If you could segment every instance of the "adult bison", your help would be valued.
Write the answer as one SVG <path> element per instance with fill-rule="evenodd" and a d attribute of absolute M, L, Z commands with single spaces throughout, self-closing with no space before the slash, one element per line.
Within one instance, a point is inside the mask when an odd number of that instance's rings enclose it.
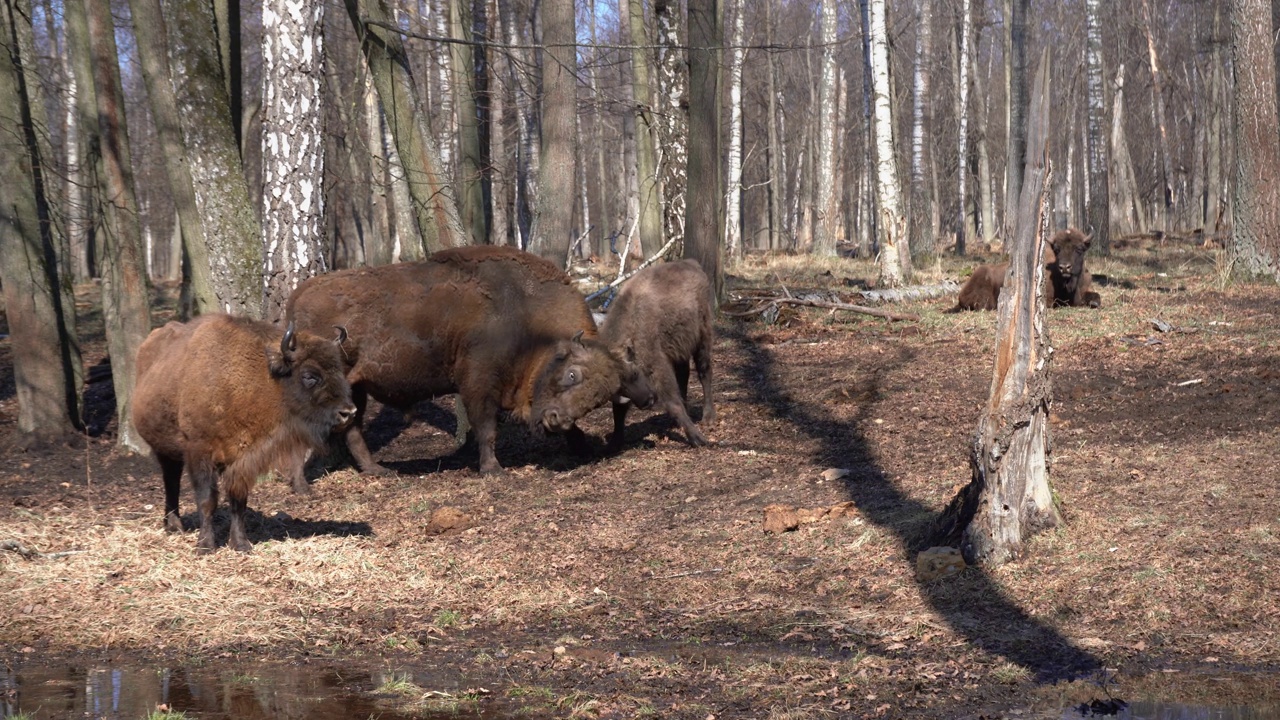
<path fill-rule="evenodd" d="M 1054 233 L 1049 243 L 1055 255 L 1055 260 L 1047 266 L 1053 289 L 1053 305 L 1060 306 L 1101 308 L 1100 294 L 1092 290 L 1092 276 L 1084 266 L 1085 254 L 1091 244 L 1091 237 L 1074 228 L 1070 228 Z"/>
<path fill-rule="evenodd" d="M 442 250 L 422 261 L 340 271 L 308 279 L 299 285 L 287 303 L 286 316 L 301 328 L 348 327 L 354 339 L 343 347 L 357 413 L 346 435 L 347 446 L 362 472 L 388 472 L 373 460 L 360 430 L 368 396 L 403 410 L 420 401 L 451 393 L 458 393 L 479 445 L 481 472 L 501 470 L 494 452 L 498 414 L 504 410 L 533 428 L 568 433 L 571 444 L 585 440 L 575 420 L 620 394 L 644 404 L 652 403 L 652 390 L 624 353 L 614 353 L 595 339 L 596 328 L 583 297 L 571 286 L 565 274 L 549 261 L 510 247 L 473 246 Z"/>
<path fill-rule="evenodd" d="M 212 517 L 218 503 L 218 483 L 220 479 L 232 511 L 229 546 L 244 553 L 251 549 L 242 522 L 249 492 L 257 477 L 273 470 L 289 471 L 302 465 L 308 452 L 322 447 L 331 432 L 351 421 L 356 411 L 343 370 L 340 347 L 346 332 L 340 329 L 337 341 L 278 327 L 259 321 L 216 314 L 203 316 L 185 324 L 173 322 L 152 331 L 138 350 L 138 378 L 132 400 L 132 415 L 137 429 L 155 453 L 161 467 L 165 489 L 165 527 L 172 531 L 182 531 L 177 501 L 184 464 L 188 468 L 201 518 L 197 550 L 210 553 L 215 547 Z"/>
<path fill-rule="evenodd" d="M 960 289 L 956 306 L 943 312 L 953 313 L 968 311 L 996 310 L 998 306 L 998 297 L 1003 287 L 1009 266 L 1008 262 L 996 264 L 987 264 L 976 267 L 970 277 Z M 1043 292 L 1044 302 L 1051 307 L 1054 294 L 1050 268 L 1057 262 L 1055 251 L 1051 243 L 1044 247 L 1043 261 L 1046 267 L 1043 283 Z"/>
<path fill-rule="evenodd" d="M 655 265 L 640 272 L 624 285 L 612 305 L 601 330 L 601 340 L 614 349 L 634 349 L 636 361 L 654 389 L 661 407 L 676 419 L 692 446 L 706 445 L 707 438 L 689 416 L 685 406 L 691 361 L 696 366 L 703 390 L 703 423 L 714 422 L 711 349 L 713 341 L 711 284 L 700 266 L 694 259 Z M 621 448 L 629 403 L 614 401 L 614 432 L 610 440 L 610 450 Z"/>

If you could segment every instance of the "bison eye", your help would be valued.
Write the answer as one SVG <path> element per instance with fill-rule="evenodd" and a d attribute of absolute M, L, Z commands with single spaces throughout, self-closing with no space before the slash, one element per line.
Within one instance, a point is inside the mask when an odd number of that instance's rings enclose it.
<path fill-rule="evenodd" d="M 301 378 L 303 385 L 308 389 L 312 389 L 318 384 L 320 380 L 319 376 L 311 372 L 304 372 Z"/>
<path fill-rule="evenodd" d="M 581 382 L 581 376 L 579 371 L 575 368 L 571 368 L 565 372 L 562 382 L 562 385 L 567 387 L 576 385 Z"/>

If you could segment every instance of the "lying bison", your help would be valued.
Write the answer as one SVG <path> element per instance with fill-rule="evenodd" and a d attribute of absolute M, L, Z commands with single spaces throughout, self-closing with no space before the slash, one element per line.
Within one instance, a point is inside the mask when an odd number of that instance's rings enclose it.
<path fill-rule="evenodd" d="M 596 328 L 583 297 L 571 287 L 565 274 L 547 260 L 509 247 L 475 246 L 442 250 L 423 261 L 341 271 L 311 278 L 300 284 L 288 301 L 286 316 L 304 329 L 344 325 L 354 338 L 344 346 L 344 358 L 357 412 L 345 440 L 358 467 L 364 472 L 389 472 L 374 462 L 360 431 L 368 395 L 400 410 L 439 395 L 458 393 L 479 445 L 481 472 L 501 470 L 494 452 L 498 413 L 504 410 L 534 428 L 568 433 L 571 444 L 585 440 L 576 420 L 618 395 L 646 404 L 652 402 L 652 389 L 628 358 L 595 340 Z"/>
<path fill-rule="evenodd" d="M 713 341 L 710 281 L 694 259 L 652 266 L 640 272 L 625 284 L 612 305 L 601 330 L 601 339 L 612 348 L 634 349 L 636 361 L 649 380 L 663 409 L 676 419 L 692 446 L 706 445 L 708 439 L 692 421 L 685 407 L 691 359 L 696 367 L 703 390 L 703 423 L 713 422 L 711 345 Z M 613 452 L 621 448 L 629 404 L 614 401 L 614 431 L 609 444 Z"/>
<path fill-rule="evenodd" d="M 165 527 L 173 532 L 183 529 L 177 507 L 183 465 L 188 468 L 201 518 L 197 550 L 210 553 L 215 547 L 212 517 L 218 503 L 218 483 L 220 479 L 232 510 L 229 546 L 244 553 L 251 549 L 242 522 L 248 494 L 257 477 L 273 470 L 289 471 L 301 465 L 310 451 L 321 448 L 332 430 L 350 422 L 356 411 L 344 373 L 339 347 L 346 334 L 341 329 L 336 341 L 288 328 L 284 333 L 266 322 L 220 315 L 206 315 L 184 324 L 172 322 L 151 332 L 138 351 L 138 379 L 132 398 L 132 415 L 138 431 L 155 453 L 162 471 L 165 489 Z"/>
<path fill-rule="evenodd" d="M 968 311 L 997 310 L 999 294 L 1003 287 L 1009 266 L 1008 261 L 1004 263 L 981 265 L 976 268 L 959 292 L 957 305 L 943 312 L 953 313 Z M 1043 283 L 1043 297 L 1046 304 L 1052 306 L 1053 288 L 1050 268 L 1057 262 L 1055 251 L 1051 243 L 1044 247 L 1043 260 L 1046 267 Z"/>
<path fill-rule="evenodd" d="M 1071 228 L 1055 233 L 1049 241 L 1056 259 L 1047 266 L 1053 289 L 1053 305 L 1061 306 L 1101 308 L 1100 295 L 1092 290 L 1092 276 L 1084 267 L 1085 254 L 1091 244 L 1091 237 L 1085 235 L 1078 229 Z"/>

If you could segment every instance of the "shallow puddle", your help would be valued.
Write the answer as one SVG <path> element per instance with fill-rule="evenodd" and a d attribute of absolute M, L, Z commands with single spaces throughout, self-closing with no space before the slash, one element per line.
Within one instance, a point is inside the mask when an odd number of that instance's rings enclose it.
<path fill-rule="evenodd" d="M 458 682 L 410 670 L 355 670 L 329 665 L 276 666 L 259 664 L 213 667 L 146 668 L 122 665 L 54 665 L 31 662 L 0 671 L 0 719 L 22 714 L 33 720 L 74 717 L 95 720 L 145 720 L 158 710 L 170 710 L 174 717 L 204 720 L 396 720 L 468 717 L 493 720 L 504 716 L 481 693 L 461 687 Z"/>

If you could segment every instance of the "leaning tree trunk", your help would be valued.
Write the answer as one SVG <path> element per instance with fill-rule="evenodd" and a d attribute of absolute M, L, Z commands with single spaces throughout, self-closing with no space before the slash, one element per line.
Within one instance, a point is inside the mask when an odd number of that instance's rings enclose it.
<path fill-rule="evenodd" d="M 896 165 L 895 136 L 890 85 L 886 4 L 884 0 L 871 0 L 869 21 L 870 55 L 869 62 L 872 74 L 876 157 L 876 192 L 883 229 L 880 251 L 880 284 L 886 287 L 895 287 L 910 279 L 910 254 L 905 221 L 901 208 L 901 194 Z"/>
<path fill-rule="evenodd" d="M 1232 16 L 1232 68 L 1235 74 L 1233 101 L 1233 123 L 1236 150 L 1235 193 L 1233 206 L 1232 245 L 1239 270 L 1248 275 L 1280 279 L 1280 120 L 1277 113 L 1276 70 L 1271 50 L 1269 3 L 1259 0 L 1233 0 L 1231 4 Z"/>
<path fill-rule="evenodd" d="M 970 564 L 998 565 L 1020 556 L 1025 540 L 1036 531 L 1057 526 L 1061 521 L 1049 483 L 1050 442 L 1048 420 L 1051 397 L 1052 346 L 1045 326 L 1043 249 L 1050 233 L 1049 100 L 1049 52 L 1045 50 L 1036 79 L 1028 126 L 1028 163 L 1015 220 L 1015 233 L 1011 239 L 1009 276 L 1000 295 L 997 321 L 995 366 L 988 403 L 980 418 L 970 457 L 972 478 L 939 519 L 937 528 L 953 542 L 959 535 L 962 554 Z"/>
<path fill-rule="evenodd" d="M 714 307 L 723 299 L 724 281 L 722 266 L 722 229 L 721 225 L 723 196 L 720 169 L 721 147 L 719 113 L 720 102 L 719 75 L 721 61 L 719 48 L 723 41 L 719 14 L 716 10 L 717 0 L 690 0 L 688 8 L 690 84 L 688 178 L 688 223 L 683 256 L 697 260 L 711 281 Z"/>
<path fill-rule="evenodd" d="M 124 97 L 120 79 L 114 30 L 109 0 L 87 0 L 88 37 L 96 99 L 101 176 L 102 208 L 106 217 L 103 248 L 102 304 L 117 412 L 117 445 L 134 452 L 149 453 L 150 449 L 135 429 L 130 409 L 136 378 L 136 353 L 151 329 L 150 296 L 141 244 L 141 235 L 125 116 Z"/>
<path fill-rule="evenodd" d="M 539 189 L 529 250 L 561 267 L 565 266 L 571 241 L 574 197 L 575 164 L 574 160 L 576 103 L 576 36 L 573 0 L 547 0 L 542 4 L 543 38 L 545 45 L 543 69 L 541 163 L 539 170 Z"/>
<path fill-rule="evenodd" d="M 4 0 L 0 5 L 0 123 L 0 187 L 0 284 L 8 323 L 18 410 L 18 431 L 25 437 L 42 442 L 72 436 L 81 423 L 79 399 L 81 357 L 73 326 L 66 319 L 74 316 L 74 307 L 66 306 L 66 296 L 62 293 L 44 176 L 47 159 L 42 158 L 28 78 L 35 74 L 26 68 L 36 60 L 21 51 L 30 45 L 18 38 L 31 32 L 29 7 L 21 0 Z"/>
<path fill-rule="evenodd" d="M 322 1 L 268 0 L 263 4 L 263 79 L 264 87 L 262 148 L 263 160 L 263 243 L 265 254 L 266 319 L 274 322 L 283 317 L 288 297 L 302 280 L 327 270 L 323 250 L 324 222 L 324 150 L 322 89 L 324 77 L 324 5 Z"/>

